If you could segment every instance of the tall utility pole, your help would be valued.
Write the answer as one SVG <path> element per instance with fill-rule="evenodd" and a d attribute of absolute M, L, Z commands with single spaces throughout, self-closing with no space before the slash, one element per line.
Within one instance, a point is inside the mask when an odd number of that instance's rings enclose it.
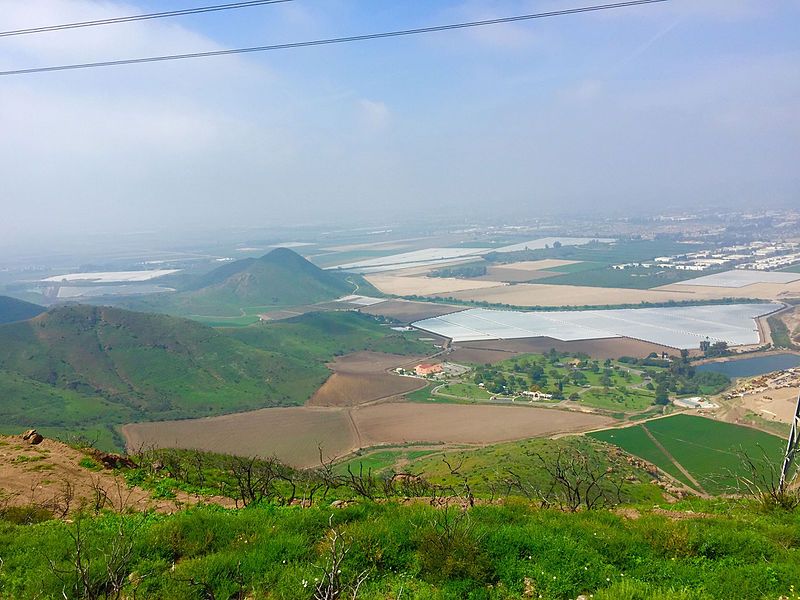
<path fill-rule="evenodd" d="M 788 439 L 787 448 L 782 467 L 779 490 L 785 491 L 787 485 L 791 483 L 790 475 L 795 457 L 800 451 L 800 395 L 799 395 Z"/>

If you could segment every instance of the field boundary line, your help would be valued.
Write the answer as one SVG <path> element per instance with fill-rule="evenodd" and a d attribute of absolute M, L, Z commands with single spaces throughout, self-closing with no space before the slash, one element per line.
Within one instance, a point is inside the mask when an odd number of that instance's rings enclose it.
<path fill-rule="evenodd" d="M 642 429 L 648 437 L 656 446 L 675 466 L 697 489 L 702 497 L 709 498 L 708 494 L 701 485 L 682 464 L 677 461 L 674 457 L 649 430 L 645 425 L 641 425 Z"/>

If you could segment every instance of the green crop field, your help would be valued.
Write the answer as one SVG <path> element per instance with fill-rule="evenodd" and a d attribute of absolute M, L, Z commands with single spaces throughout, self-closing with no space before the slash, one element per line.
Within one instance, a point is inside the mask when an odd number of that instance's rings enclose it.
<path fill-rule="evenodd" d="M 582 269 L 578 271 L 537 280 L 536 283 L 549 284 L 636 289 L 647 289 L 680 282 L 697 277 L 696 273 L 658 267 L 639 267 L 623 269 L 615 269 L 610 266 L 593 263 L 597 267 L 593 269 Z M 563 271 L 563 268 L 555 268 L 554 271 Z"/>
<path fill-rule="evenodd" d="M 665 471 L 687 483 L 673 462 L 648 435 L 647 430 L 662 445 L 675 461 L 682 465 L 709 493 L 723 493 L 732 491 L 736 487 L 737 476 L 746 475 L 741 460 L 741 454 L 745 453 L 754 459 L 760 459 L 765 455 L 777 463 L 782 455 L 784 442 L 781 438 L 754 429 L 689 415 L 676 415 L 621 429 L 611 429 L 589 434 L 590 436 L 616 445 L 631 453 L 651 462 Z"/>
<path fill-rule="evenodd" d="M 541 269 L 542 271 L 553 272 L 553 276 L 580 273 L 586 271 L 591 271 L 607 267 L 608 263 L 603 263 L 587 261 L 580 261 L 572 264 L 568 264 Z"/>

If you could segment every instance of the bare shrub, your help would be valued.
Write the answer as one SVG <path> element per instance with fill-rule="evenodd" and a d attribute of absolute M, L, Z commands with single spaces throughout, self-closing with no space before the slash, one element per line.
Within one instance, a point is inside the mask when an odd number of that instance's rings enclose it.
<path fill-rule="evenodd" d="M 365 570 L 352 577 L 348 577 L 343 574 L 343 563 L 351 548 L 352 541 L 345 536 L 340 529 L 333 524 L 333 514 L 329 518 L 329 526 L 324 544 L 324 554 L 322 564 L 314 564 L 314 567 L 320 571 L 321 575 L 315 585 L 314 600 L 337 600 L 345 598 L 356 600 L 361 586 L 368 578 L 370 570 Z"/>

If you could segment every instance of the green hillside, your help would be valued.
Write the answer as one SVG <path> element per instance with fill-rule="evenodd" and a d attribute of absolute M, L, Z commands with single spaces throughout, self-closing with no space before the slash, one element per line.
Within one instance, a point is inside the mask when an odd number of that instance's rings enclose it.
<path fill-rule="evenodd" d="M 328 375 L 323 365 L 307 365 L 292 357 L 246 345 L 215 330 L 192 321 L 169 316 L 137 313 L 114 308 L 77 305 L 57 308 L 30 321 L 0 326 L 0 422 L 6 425 L 35 423 L 36 427 L 57 426 L 71 428 L 91 420 L 107 424 L 133 420 L 152 420 L 195 417 L 273 406 L 299 404 L 305 401 Z"/>
<path fill-rule="evenodd" d="M 0 324 L 8 323 L 30 319 L 44 312 L 45 308 L 36 304 L 31 303 L 7 296 L 0 296 Z"/>
<path fill-rule="evenodd" d="M 196 279 L 175 294 L 164 294 L 128 299 L 124 305 L 137 310 L 161 312 L 191 317 L 249 317 L 251 321 L 258 321 L 257 314 L 278 308 L 312 304 L 335 299 L 353 293 L 356 287 L 347 275 L 323 270 L 293 251 L 285 248 L 278 248 L 259 258 L 248 258 L 225 264 Z"/>
<path fill-rule="evenodd" d="M 325 366 L 335 355 L 360 350 L 373 350 L 405 354 L 429 352 L 431 348 L 407 334 L 394 332 L 368 316 L 352 312 L 311 313 L 283 322 L 222 331 L 180 317 L 132 312 L 117 308 L 74 305 L 55 308 L 32 320 L 0 326 L 0 432 L 17 432 L 22 428 L 35 427 L 50 435 L 81 434 L 97 440 L 103 447 L 119 446 L 119 439 L 114 440 L 112 426 L 126 422 L 201 417 L 274 406 L 299 405 L 306 401 L 331 373 Z"/>
<path fill-rule="evenodd" d="M 433 348 L 430 344 L 418 341 L 418 332 L 394 332 L 386 326 L 379 325 L 373 317 L 352 311 L 332 311 L 307 313 L 297 317 L 269 324 L 226 330 L 231 337 L 261 349 L 270 349 L 302 360 L 328 362 L 335 356 L 357 351 L 367 350 L 397 354 L 430 354 Z"/>

